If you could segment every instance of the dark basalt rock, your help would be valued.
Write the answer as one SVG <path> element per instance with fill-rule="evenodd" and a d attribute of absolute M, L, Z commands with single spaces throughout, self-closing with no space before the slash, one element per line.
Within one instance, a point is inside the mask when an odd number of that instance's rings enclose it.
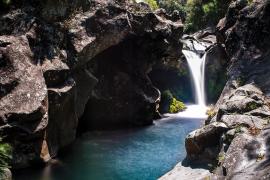
<path fill-rule="evenodd" d="M 206 90 L 207 104 L 214 104 L 218 99 L 226 83 L 227 77 L 226 73 L 228 65 L 228 58 L 225 49 L 222 45 L 218 44 L 214 44 L 206 51 L 205 68 L 205 86 Z"/>
<path fill-rule="evenodd" d="M 160 100 L 159 90 L 154 87 L 148 75 L 154 65 L 161 62 L 166 58 L 174 61 L 180 58 L 181 52 L 181 44 L 179 40 L 182 35 L 183 26 L 180 19 L 172 17 L 161 11 L 154 14 L 146 4 L 130 4 L 126 1 L 106 1 L 102 0 L 86 1 L 82 0 L 70 1 L 63 0 L 55 1 L 48 0 L 44 1 L 18 1 L 14 0 L 12 5 L 0 13 L 0 132 L 5 141 L 10 142 L 14 150 L 12 168 L 22 168 L 38 162 L 46 161 L 57 154 L 60 149 L 68 145 L 75 139 L 79 129 L 84 130 L 96 128 L 142 125 L 151 124 L 157 113 L 157 107 Z"/>

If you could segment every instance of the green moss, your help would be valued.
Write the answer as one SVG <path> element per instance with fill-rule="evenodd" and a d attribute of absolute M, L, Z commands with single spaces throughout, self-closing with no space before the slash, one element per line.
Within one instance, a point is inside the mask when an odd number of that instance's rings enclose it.
<path fill-rule="evenodd" d="M 211 107 L 211 108 L 207 110 L 206 114 L 208 115 L 208 119 L 212 119 L 217 113 L 214 109 L 214 107 Z"/>
<path fill-rule="evenodd" d="M 235 129 L 235 133 L 243 133 L 243 128 L 242 130 L 243 126 L 242 125 L 238 125 Z"/>
<path fill-rule="evenodd" d="M 250 111 L 255 109 L 259 107 L 259 105 L 255 102 L 250 102 L 249 104 L 248 102 L 246 109 Z"/>
<path fill-rule="evenodd" d="M 186 109 L 186 107 L 184 103 L 174 98 L 173 98 L 171 103 L 169 107 L 169 112 L 172 113 L 176 113 L 182 111 Z"/>
<path fill-rule="evenodd" d="M 5 168 L 9 168 L 9 162 L 11 159 L 11 154 L 12 150 L 10 145 L 6 143 L 3 143 L 1 139 L 0 140 L 0 177 L 2 173 Z"/>

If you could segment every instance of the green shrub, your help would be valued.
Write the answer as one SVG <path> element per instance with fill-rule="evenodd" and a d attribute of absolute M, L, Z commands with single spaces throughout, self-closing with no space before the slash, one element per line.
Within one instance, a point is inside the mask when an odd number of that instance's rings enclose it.
<path fill-rule="evenodd" d="M 171 103 L 169 107 L 169 112 L 172 113 L 176 113 L 182 111 L 186 109 L 186 107 L 184 103 L 180 101 L 175 99 L 176 98 L 173 98 Z"/>
<path fill-rule="evenodd" d="M 185 27 L 185 32 L 193 32 L 206 27 L 209 26 L 214 26 L 217 24 L 219 20 L 225 16 L 227 9 L 229 5 L 232 0 L 188 0 L 186 5 L 186 9 L 187 15 Z"/>
<path fill-rule="evenodd" d="M 206 112 L 206 113 L 208 117 L 208 119 L 210 119 L 211 120 L 217 113 L 214 108 L 214 106 L 211 106 Z"/>
<path fill-rule="evenodd" d="M 175 98 L 173 94 L 172 94 L 170 90 L 166 90 L 162 92 L 161 97 L 160 109 L 159 109 L 161 113 L 176 113 L 181 111 L 185 109 L 186 109 L 186 107 L 183 102 L 180 101 Z"/>
<path fill-rule="evenodd" d="M 9 162 L 11 159 L 11 146 L 9 144 L 5 143 L 4 144 L 0 138 L 0 176 L 3 171 L 3 169 L 8 168 L 9 168 Z"/>
<path fill-rule="evenodd" d="M 159 7 L 165 9 L 168 13 L 172 13 L 175 10 L 179 11 L 180 13 L 185 14 L 186 11 L 185 6 L 184 4 L 180 3 L 180 1 L 178 0 L 160 0 L 159 3 Z"/>
<path fill-rule="evenodd" d="M 143 2 L 147 3 L 153 11 L 154 10 L 155 10 L 159 8 L 158 4 L 156 0 L 143 0 Z"/>

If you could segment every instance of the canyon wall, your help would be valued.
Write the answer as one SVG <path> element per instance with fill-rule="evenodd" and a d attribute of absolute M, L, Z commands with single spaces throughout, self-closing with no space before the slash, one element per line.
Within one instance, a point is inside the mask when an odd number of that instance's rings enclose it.
<path fill-rule="evenodd" d="M 13 147 L 13 153 L 12 168 L 17 169 L 27 167 L 34 164 L 44 162 L 57 155 L 58 151 L 73 142 L 77 133 L 90 129 L 126 126 L 137 126 L 151 124 L 157 113 L 158 104 L 160 100 L 160 91 L 153 86 L 148 74 L 156 63 L 161 63 L 167 58 L 174 60 L 179 58 L 182 46 L 179 40 L 182 35 L 182 23 L 178 15 L 169 16 L 161 10 L 153 13 L 146 4 L 131 4 L 125 1 L 106 1 L 102 0 L 88 1 L 77 0 L 73 1 L 62 0 L 56 1 L 49 0 L 45 1 L 13 1 L 13 5 L 1 11 L 0 20 L 0 135 Z"/>

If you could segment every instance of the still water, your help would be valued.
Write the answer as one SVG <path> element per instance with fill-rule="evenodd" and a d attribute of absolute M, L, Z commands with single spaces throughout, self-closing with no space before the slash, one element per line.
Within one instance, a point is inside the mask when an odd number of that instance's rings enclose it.
<path fill-rule="evenodd" d="M 193 119 L 174 116 L 155 122 L 155 125 L 136 129 L 105 131 L 96 131 L 85 134 L 75 142 L 65 155 L 59 158 L 59 165 L 52 165 L 42 169 L 32 170 L 25 170 L 15 175 L 14 180 L 154 180 L 161 176 L 170 170 L 180 161 L 184 159 L 185 153 L 184 141 L 187 134 L 201 125 L 202 119 Z"/>

